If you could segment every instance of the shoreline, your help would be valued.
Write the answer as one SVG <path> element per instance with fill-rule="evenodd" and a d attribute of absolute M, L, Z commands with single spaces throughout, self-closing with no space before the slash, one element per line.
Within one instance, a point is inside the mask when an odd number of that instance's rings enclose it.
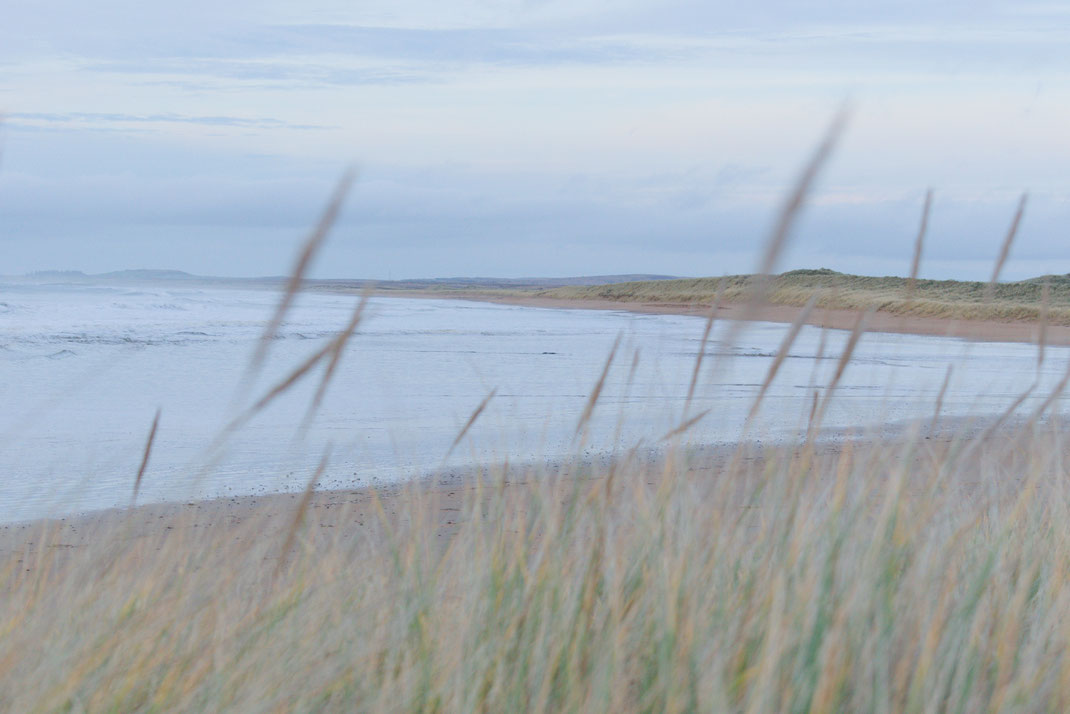
<path fill-rule="evenodd" d="M 704 304 L 659 302 L 636 302 L 558 298 L 533 295 L 507 295 L 464 291 L 381 290 L 373 292 L 376 297 L 461 300 L 547 309 L 576 309 L 621 311 L 644 314 L 682 315 L 700 317 L 708 316 L 709 306 Z M 951 338 L 987 342 L 1038 343 L 1040 328 L 1039 324 L 1024 322 L 997 322 L 893 315 L 876 310 L 867 320 L 866 331 Z M 852 330 L 859 312 L 851 310 L 815 308 L 806 324 L 822 328 Z M 802 312 L 802 307 L 782 305 L 764 305 L 754 309 L 751 321 L 793 324 Z M 1056 346 L 1070 346 L 1070 327 L 1047 325 L 1044 344 Z M 747 306 L 733 303 L 724 305 L 718 310 L 718 319 L 739 320 L 745 313 Z"/>
<path fill-rule="evenodd" d="M 328 543 L 338 538 L 357 538 L 381 545 L 392 530 L 412 523 L 417 516 L 428 520 L 444 547 L 463 526 L 474 501 L 486 505 L 492 499 L 521 494 L 533 483 L 543 484 L 558 498 L 572 497 L 583 483 L 601 484 L 612 470 L 610 461 L 581 459 L 514 465 L 484 464 L 460 472 L 425 474 L 411 480 L 311 491 L 304 518 L 306 528 L 313 527 L 311 541 Z M 46 550 L 55 558 L 108 542 L 161 544 L 174 537 L 191 538 L 222 529 L 239 537 L 258 537 L 290 528 L 306 494 L 304 490 L 139 504 L 0 524 L 0 553 L 19 553 L 26 562 L 37 561 Z M 991 417 L 972 416 L 941 420 L 939 428 L 931 433 L 918 422 L 889 422 L 864 429 L 836 428 L 825 431 L 812 443 L 816 459 L 837 461 L 847 450 L 858 453 L 898 444 L 925 446 L 910 458 L 921 459 L 930 452 L 945 451 L 956 442 L 973 440 L 989 424 Z M 685 478 L 708 480 L 719 475 L 737 458 L 747 463 L 796 458 L 806 444 L 801 441 L 764 442 L 760 439 L 741 442 L 689 445 L 674 453 L 621 453 L 616 463 L 628 474 L 642 474 L 652 489 L 665 471 L 666 457 L 677 461 Z M 997 431 L 997 438 L 1011 438 L 1020 424 L 1012 420 Z"/>

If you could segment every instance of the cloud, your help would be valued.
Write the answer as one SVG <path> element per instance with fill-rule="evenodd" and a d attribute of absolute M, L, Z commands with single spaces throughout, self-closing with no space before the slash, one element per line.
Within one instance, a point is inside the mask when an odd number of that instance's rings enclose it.
<path fill-rule="evenodd" d="M 0 107 L 9 111 L 0 184 L 0 237 L 8 267 L 101 269 L 154 266 L 212 273 L 262 274 L 285 271 L 294 242 L 314 218 L 343 164 L 356 158 L 365 170 L 322 269 L 335 276 L 636 272 L 707 274 L 748 270 L 782 193 L 843 97 L 856 97 L 851 125 L 804 218 L 790 259 L 800 264 L 900 266 L 910 249 L 921 191 L 936 187 L 931 265 L 972 267 L 989 260 L 1019 190 L 1036 191 L 1016 254 L 1025 260 L 1061 259 L 1070 146 L 1065 139 L 1070 37 L 1063 10 L 1034 3 L 1023 13 L 1012 2 L 700 2 L 696 0 L 441 2 L 353 3 L 331 0 L 164 4 L 127 1 L 14 0 L 0 28 Z"/>
<path fill-rule="evenodd" d="M 144 115 L 115 113 L 81 112 L 52 113 L 47 112 L 13 112 L 7 116 L 19 127 L 24 121 L 35 125 L 39 124 L 52 125 L 101 126 L 133 124 L 193 124 L 207 126 L 249 128 L 314 130 L 330 128 L 324 125 L 297 124 L 273 118 L 255 118 L 231 116 L 193 116 L 174 114 L 152 114 Z"/>
<path fill-rule="evenodd" d="M 215 82 L 214 87 L 219 89 L 250 88 L 284 89 L 300 87 L 339 85 L 344 86 L 412 84 L 441 81 L 436 73 L 411 65 L 370 64 L 346 58 L 324 56 L 306 57 L 297 60 L 280 55 L 267 58 L 256 57 L 244 60 L 220 58 L 183 58 L 165 57 L 138 61 L 124 60 L 90 61 L 81 66 L 80 71 L 123 77 L 145 84 L 169 84 L 201 91 L 214 88 L 207 81 Z"/>
<path fill-rule="evenodd" d="M 624 176 L 487 171 L 457 166 L 367 171 L 358 183 L 330 240 L 317 274 L 327 277 L 425 277 L 476 274 L 510 276 L 647 271 L 691 276 L 751 271 L 784 190 L 765 190 L 763 167 L 728 164 L 693 167 L 690 171 Z M 254 179 L 252 165 L 234 166 L 227 177 L 209 167 L 198 176 L 162 176 L 109 173 L 45 180 L 21 174 L 0 175 L 0 239 L 11 271 L 62 267 L 96 271 L 126 267 L 172 267 L 200 273 L 250 275 L 285 272 L 297 242 L 314 220 L 331 188 L 331 174 L 317 166 L 268 162 L 269 173 Z M 897 274 L 906 270 L 920 208 L 921 190 L 904 193 L 824 188 L 805 209 L 783 266 L 873 270 Z M 937 192 L 925 265 L 962 264 L 958 277 L 985 277 L 972 273 L 995 256 L 1016 197 L 1010 194 L 962 195 Z M 1012 257 L 1036 265 L 1038 256 L 1061 255 L 1061 226 L 1070 221 L 1070 205 L 1061 195 L 1035 194 Z"/>

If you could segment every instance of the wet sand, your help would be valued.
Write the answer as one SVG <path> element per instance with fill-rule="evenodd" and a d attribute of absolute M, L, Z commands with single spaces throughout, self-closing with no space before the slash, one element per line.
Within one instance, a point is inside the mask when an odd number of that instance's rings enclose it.
<path fill-rule="evenodd" d="M 169 545 L 197 542 L 206 538 L 224 542 L 283 537 L 290 531 L 299 513 L 303 521 L 302 544 L 316 548 L 343 540 L 361 541 L 373 548 L 387 543 L 390 534 L 416 520 L 434 530 L 434 536 L 445 547 L 464 522 L 466 510 L 472 503 L 517 491 L 534 476 L 482 482 L 472 475 L 339 490 L 313 491 L 303 512 L 304 493 L 276 493 L 185 502 L 157 503 L 0 525 L 0 557 L 17 554 L 16 566 L 30 572 L 47 562 L 51 568 L 105 546 L 127 548 L 148 546 L 157 551 Z M 558 483 L 570 482 L 567 473 Z"/>
<path fill-rule="evenodd" d="M 552 497 L 562 502 L 603 485 L 609 461 L 592 471 L 588 462 L 463 473 L 353 489 L 313 491 L 303 515 L 302 545 L 313 549 L 346 540 L 376 547 L 385 544 L 394 532 L 417 521 L 434 532 L 434 537 L 444 548 L 476 509 L 485 507 L 492 499 L 502 498 L 523 508 L 530 484 L 536 480 L 547 487 Z M 263 495 L 141 505 L 49 519 L 0 524 L 0 555 L 18 554 L 17 562 L 29 572 L 46 561 L 52 568 L 102 545 L 113 547 L 152 546 L 158 551 L 168 544 L 192 543 L 211 534 L 215 539 L 224 534 L 226 541 L 272 537 L 281 539 L 290 530 L 300 509 L 305 493 L 276 493 Z M 749 443 L 742 447 L 730 444 L 695 447 L 677 456 L 682 466 L 675 471 L 696 484 L 713 484 L 734 458 L 749 473 L 760 473 L 766 460 L 797 457 L 802 445 Z M 897 425 L 853 439 L 840 432 L 816 443 L 814 454 L 820 465 L 816 472 L 833 474 L 849 440 L 853 457 L 863 459 L 867 449 L 902 443 L 910 425 Z M 982 421 L 964 420 L 946 423 L 936 436 L 918 435 L 909 457 L 916 473 L 922 473 L 958 439 L 975 437 L 986 426 Z M 656 488 L 664 470 L 662 456 L 639 456 L 618 473 L 631 489 L 641 477 L 647 487 Z"/>
<path fill-rule="evenodd" d="M 532 466 L 496 467 L 424 478 L 402 483 L 387 483 L 360 488 L 311 491 L 304 519 L 308 541 L 323 544 L 335 539 L 365 538 L 373 546 L 385 542 L 387 534 L 419 517 L 445 546 L 461 526 L 476 504 L 484 505 L 492 499 L 523 495 L 534 480 L 546 485 L 563 501 L 575 495 L 578 475 L 582 474 L 584 492 L 602 482 L 609 460 L 605 459 L 592 471 L 590 461 Z M 152 542 L 159 550 L 167 540 L 180 542 L 222 529 L 238 538 L 259 537 L 269 534 L 279 537 L 291 528 L 305 494 L 293 492 L 183 502 L 157 503 L 0 525 L 0 555 L 17 552 L 30 570 L 46 551 L 53 562 L 105 542 Z M 725 467 L 737 449 L 733 445 L 701 446 L 692 455 L 695 465 L 688 468 L 692 476 Z M 629 475 L 641 474 L 653 486 L 662 462 L 659 457 L 641 456 L 642 463 L 633 462 Z M 839 453 L 837 444 L 822 445 L 823 453 Z"/>
<path fill-rule="evenodd" d="M 979 341 L 1034 343 L 1038 342 L 1040 330 L 1038 324 L 1023 322 L 1009 323 L 893 315 L 877 311 L 869 316 L 866 323 L 868 331 L 947 337 Z M 694 315 L 703 316 L 708 314 L 709 306 L 704 304 L 657 302 L 628 302 L 605 300 L 570 299 L 523 295 L 506 295 L 459 291 L 382 291 L 380 296 L 434 299 L 458 299 L 541 308 L 613 310 L 652 314 Z M 718 319 L 749 319 L 768 322 L 795 323 L 803 308 L 779 305 L 766 305 L 752 308 L 737 303 L 720 307 Z M 853 329 L 859 312 L 850 310 L 815 309 L 807 321 L 811 325 L 835 329 Z M 1054 345 L 1070 345 L 1070 326 L 1048 326 L 1045 337 L 1046 343 Z"/>

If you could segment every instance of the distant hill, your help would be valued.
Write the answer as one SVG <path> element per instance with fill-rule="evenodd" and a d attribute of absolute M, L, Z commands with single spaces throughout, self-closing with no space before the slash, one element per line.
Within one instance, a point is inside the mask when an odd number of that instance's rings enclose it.
<path fill-rule="evenodd" d="M 392 280 L 348 279 L 310 279 L 306 281 L 306 287 L 331 289 L 362 288 L 371 284 L 382 290 L 441 290 L 460 289 L 491 290 L 496 289 L 533 290 L 575 286 L 580 287 L 642 281 L 649 282 L 675 279 L 671 276 L 651 274 L 626 274 L 553 278 L 537 277 L 514 278 L 462 277 Z M 27 274 L 22 278 L 30 280 L 90 282 L 97 281 L 193 281 L 222 285 L 276 285 L 287 281 L 287 276 L 271 276 L 247 278 L 200 276 L 177 270 L 134 269 L 95 274 L 87 274 L 81 271 L 39 271 Z"/>
<path fill-rule="evenodd" d="M 204 279 L 182 271 L 171 270 L 135 269 L 115 271 L 98 274 L 88 274 L 82 271 L 72 270 L 53 270 L 37 271 L 25 274 L 22 278 L 33 281 L 55 281 L 78 282 L 111 281 L 200 280 Z"/>
<path fill-rule="evenodd" d="M 895 315 L 1017 322 L 1036 322 L 1044 311 L 1044 285 L 1048 285 L 1046 319 L 1052 324 L 1070 326 L 1070 275 L 1047 275 L 1020 281 L 998 283 L 991 291 L 985 282 L 919 279 L 911 286 L 907 278 L 892 276 L 877 277 L 846 274 L 824 268 L 792 270 L 773 277 L 767 286 L 766 301 L 775 305 L 802 306 L 816 293 L 818 307 L 854 310 L 874 309 Z M 395 280 L 341 279 L 310 279 L 304 285 L 308 289 L 332 292 L 354 292 L 373 286 L 378 293 L 424 292 L 473 296 L 497 293 L 516 293 L 565 299 L 697 305 L 711 305 L 723 283 L 723 301 L 732 302 L 748 300 L 756 275 L 695 278 L 683 278 L 653 274 L 622 274 L 549 278 L 545 277 L 506 278 L 466 277 Z M 137 269 L 89 275 L 79 271 L 39 271 L 22 277 L 27 281 L 98 282 L 152 281 L 194 283 L 219 286 L 276 288 L 288 281 L 286 277 L 231 278 L 199 276 L 176 270 Z"/>
<path fill-rule="evenodd" d="M 89 278 L 83 271 L 63 270 L 48 270 L 46 271 L 36 271 L 25 275 L 26 278 L 46 280 L 80 280 Z"/>
<path fill-rule="evenodd" d="M 123 270 L 94 275 L 93 278 L 106 279 L 129 280 L 191 280 L 202 279 L 185 271 L 171 270 L 138 269 L 131 270 Z"/>

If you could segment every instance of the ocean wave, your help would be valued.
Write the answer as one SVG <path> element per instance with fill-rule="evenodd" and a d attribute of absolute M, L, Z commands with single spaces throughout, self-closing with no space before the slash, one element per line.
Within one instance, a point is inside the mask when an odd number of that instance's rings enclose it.
<path fill-rule="evenodd" d="M 149 312 L 162 310 L 171 311 L 187 311 L 188 308 L 180 304 L 171 302 L 165 303 L 137 303 L 113 302 L 112 307 L 123 310 L 136 310 Z"/>

